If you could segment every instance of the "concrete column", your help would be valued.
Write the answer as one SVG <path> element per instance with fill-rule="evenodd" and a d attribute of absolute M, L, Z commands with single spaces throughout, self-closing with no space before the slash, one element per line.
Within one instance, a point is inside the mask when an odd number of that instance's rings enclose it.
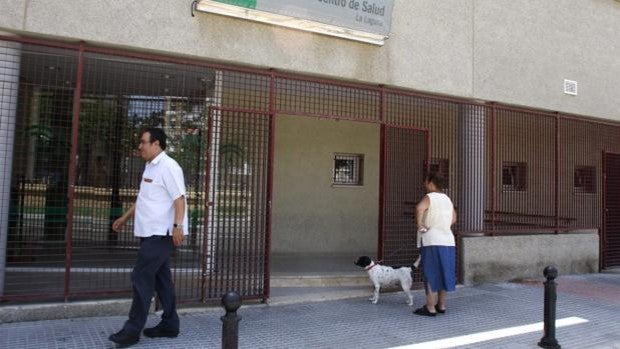
<path fill-rule="evenodd" d="M 9 210 L 13 157 L 13 151 L 15 136 L 15 128 L 17 109 L 19 80 L 21 56 L 21 44 L 12 42 L 0 41 L 0 295 L 4 295 L 4 288 L 9 217 Z"/>
<path fill-rule="evenodd" d="M 459 225 L 460 229 L 464 231 L 482 230 L 484 226 L 485 192 L 485 158 L 484 154 L 485 138 L 485 109 L 483 106 L 471 105 L 463 105 L 459 107 L 459 188 L 457 204 Z"/>

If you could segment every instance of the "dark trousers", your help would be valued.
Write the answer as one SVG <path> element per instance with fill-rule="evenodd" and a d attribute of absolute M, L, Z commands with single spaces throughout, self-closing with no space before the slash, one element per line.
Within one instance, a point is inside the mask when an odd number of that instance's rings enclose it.
<path fill-rule="evenodd" d="M 156 290 L 163 309 L 161 323 L 166 329 L 179 331 L 179 319 L 176 310 L 175 292 L 170 267 L 170 257 L 173 247 L 172 236 L 154 236 L 146 238 L 142 237 L 136 263 L 131 275 L 133 290 L 133 299 L 129 317 L 123 328 L 128 333 L 140 333 L 145 326 L 152 298 Z"/>

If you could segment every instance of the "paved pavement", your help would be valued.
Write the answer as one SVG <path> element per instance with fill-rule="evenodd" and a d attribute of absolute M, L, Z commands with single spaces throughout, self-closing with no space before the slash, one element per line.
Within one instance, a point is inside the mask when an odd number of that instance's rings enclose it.
<path fill-rule="evenodd" d="M 243 305 L 239 312 L 241 316 L 239 348 L 388 348 L 423 343 L 416 347 L 429 348 L 438 347 L 437 340 L 456 337 L 456 343 L 463 344 L 466 338 L 461 336 L 492 331 L 537 323 L 543 320 L 543 293 L 542 279 L 510 283 L 492 284 L 473 287 L 461 287 L 450 294 L 447 314 L 432 318 L 413 315 L 402 293 L 384 293 L 377 305 L 369 304 L 367 297 L 281 305 Z M 589 274 L 576 276 L 565 276 L 558 278 L 558 295 L 557 318 L 579 317 L 588 321 L 556 329 L 556 337 L 563 348 L 620 348 L 620 274 Z M 107 339 L 109 334 L 117 331 L 126 318 L 118 316 L 100 317 L 2 324 L 0 328 L 0 348 L 115 348 Z M 182 332 L 177 339 L 154 339 L 143 337 L 134 348 L 221 348 L 221 307 L 212 309 L 187 311 L 181 316 Z M 469 342 L 458 348 L 535 348 L 544 333 L 539 329 L 532 332 L 484 341 Z M 413 298 L 418 307 L 423 303 L 423 293 L 417 290 Z M 149 326 L 159 322 L 156 315 L 149 317 Z"/>

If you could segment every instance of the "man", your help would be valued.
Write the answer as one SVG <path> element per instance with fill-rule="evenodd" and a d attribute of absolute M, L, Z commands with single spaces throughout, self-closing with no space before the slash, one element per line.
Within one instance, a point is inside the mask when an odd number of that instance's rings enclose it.
<path fill-rule="evenodd" d="M 144 335 L 150 337 L 176 337 L 179 332 L 179 320 L 176 310 L 175 293 L 170 268 L 170 257 L 173 247 L 180 245 L 187 234 L 186 190 L 182 170 L 176 161 L 169 157 L 164 151 L 166 147 L 166 135 L 160 128 L 150 128 L 142 132 L 138 149 L 146 162 L 136 203 L 111 225 L 117 233 L 133 215 L 134 219 L 134 235 L 140 238 L 140 246 L 136 263 L 131 276 L 133 288 L 133 299 L 129 317 L 120 331 L 110 336 L 110 340 L 124 347 L 131 346 L 139 341 L 141 332 L 145 325 L 154 291 L 156 291 L 164 311 L 160 322 L 156 327 L 144 329 Z"/>

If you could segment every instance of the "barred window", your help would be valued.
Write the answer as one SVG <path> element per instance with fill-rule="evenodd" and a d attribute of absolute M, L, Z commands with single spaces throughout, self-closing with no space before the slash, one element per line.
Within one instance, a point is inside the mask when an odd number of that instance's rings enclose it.
<path fill-rule="evenodd" d="M 432 158 L 430 162 L 430 173 L 434 173 L 440 176 L 444 179 L 445 185 L 444 189 L 448 189 L 449 183 L 449 163 L 448 159 L 442 158 Z"/>
<path fill-rule="evenodd" d="M 596 168 L 593 166 L 576 166 L 574 172 L 574 191 L 577 193 L 596 193 Z"/>
<path fill-rule="evenodd" d="M 502 171 L 502 183 L 504 191 L 527 191 L 527 167 L 526 163 L 522 162 L 503 162 Z"/>
<path fill-rule="evenodd" d="M 363 154 L 352 154 L 334 153 L 334 159 L 333 176 L 332 181 L 334 185 L 338 185 L 363 186 Z"/>

